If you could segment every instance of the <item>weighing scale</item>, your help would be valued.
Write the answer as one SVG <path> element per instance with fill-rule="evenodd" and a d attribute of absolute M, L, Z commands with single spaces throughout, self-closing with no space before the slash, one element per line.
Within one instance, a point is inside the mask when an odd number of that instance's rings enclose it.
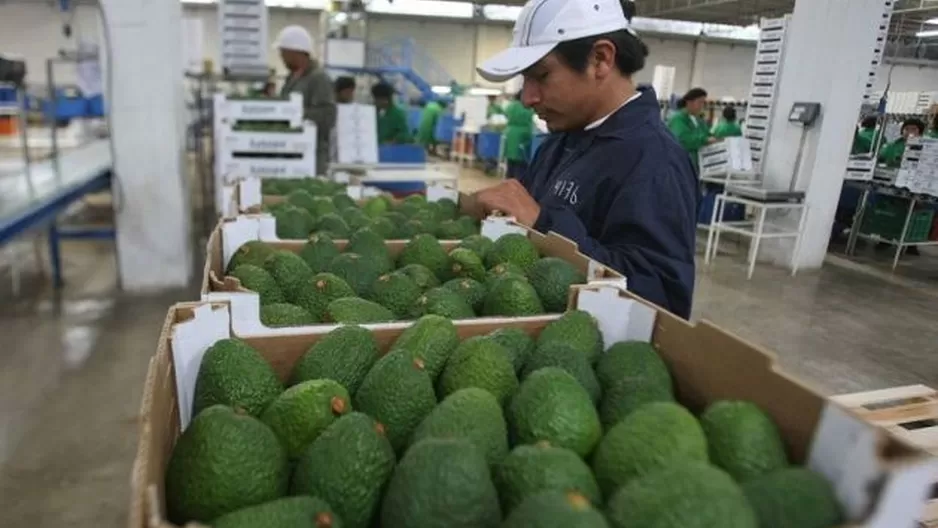
<path fill-rule="evenodd" d="M 793 124 L 800 125 L 802 129 L 794 169 L 788 189 L 770 189 L 744 185 L 730 184 L 726 185 L 726 193 L 737 196 L 765 203 L 802 203 L 805 198 L 805 191 L 795 191 L 797 175 L 801 167 L 808 131 L 816 122 L 820 115 L 821 107 L 820 103 L 804 102 L 795 102 L 790 110 L 788 121 Z"/>

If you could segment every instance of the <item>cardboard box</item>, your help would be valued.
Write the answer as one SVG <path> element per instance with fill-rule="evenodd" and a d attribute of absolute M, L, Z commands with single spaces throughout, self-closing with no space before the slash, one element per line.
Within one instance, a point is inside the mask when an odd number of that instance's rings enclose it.
<path fill-rule="evenodd" d="M 225 277 L 226 266 L 239 247 L 252 240 L 262 240 L 279 249 L 296 252 L 301 250 L 307 241 L 285 241 L 275 238 L 273 218 L 268 215 L 244 215 L 235 218 L 222 220 L 209 237 L 201 289 L 201 300 L 206 301 L 223 301 L 231 303 L 232 323 L 235 334 L 239 336 L 272 335 L 288 335 L 313 331 L 326 333 L 337 326 L 332 323 L 305 327 L 269 328 L 260 323 L 260 309 L 259 296 L 254 292 L 243 289 L 237 279 Z M 556 234 L 543 235 L 512 222 L 510 218 L 491 218 L 483 222 L 483 234 L 494 240 L 507 233 L 524 233 L 544 255 L 561 258 L 571 263 L 586 275 L 588 282 L 616 283 L 623 288 L 627 287 L 625 278 L 617 272 L 587 257 L 579 252 L 575 244 Z M 408 244 L 406 240 L 385 242 L 393 258 Z M 529 320 L 548 320 L 556 318 L 556 313 L 523 318 Z M 450 249 L 458 246 L 458 241 L 443 241 L 444 248 Z M 478 318 L 470 321 L 501 320 L 505 318 Z M 344 249 L 347 241 L 336 241 L 337 248 Z M 403 328 L 408 322 L 396 323 Z"/>
<path fill-rule="evenodd" d="M 869 425 L 848 409 L 829 401 L 779 369 L 772 355 L 704 321 L 695 325 L 653 308 L 611 285 L 581 287 L 573 298 L 576 306 L 595 315 L 607 345 L 627 339 L 652 341 L 671 370 L 679 400 L 696 413 L 718 399 L 750 400 L 771 415 L 783 436 L 792 461 L 807 464 L 831 481 L 854 528 L 913 528 L 938 470 L 938 461 L 882 429 Z M 231 335 L 230 308 L 223 303 L 193 303 L 174 306 L 167 317 L 155 356 L 151 360 L 142 402 L 139 447 L 132 480 L 130 528 L 170 527 L 165 517 L 163 486 L 165 470 L 174 444 L 189 415 L 195 376 L 203 352 L 217 340 Z M 295 362 L 322 336 L 321 332 L 283 336 L 253 337 L 245 340 L 262 353 L 281 377 L 286 378 Z M 549 322 L 543 320 L 457 326 L 463 339 L 507 326 L 520 328 L 535 337 Z M 391 326 L 373 330 L 382 350 L 387 350 L 404 328 Z"/>

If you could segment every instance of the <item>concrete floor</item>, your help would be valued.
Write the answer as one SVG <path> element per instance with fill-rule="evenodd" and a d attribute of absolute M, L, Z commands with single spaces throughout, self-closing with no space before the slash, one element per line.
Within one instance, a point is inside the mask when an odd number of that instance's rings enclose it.
<path fill-rule="evenodd" d="M 154 353 L 158 333 L 168 306 L 175 301 L 196 299 L 196 289 L 138 298 L 116 292 L 113 251 L 108 245 L 64 245 L 67 287 L 60 297 L 54 297 L 43 283 L 29 285 L 19 301 L 7 302 L 0 308 L 0 333 L 5 341 L 0 356 L 0 527 L 108 528 L 125 526 L 130 471 L 136 445 L 138 407 L 148 358 Z M 729 330 L 778 353 L 782 366 L 830 394 L 916 383 L 938 385 L 938 329 L 933 322 L 938 309 L 938 284 L 914 290 L 895 280 L 849 269 L 836 261 L 819 272 L 790 277 L 782 270 L 759 266 L 752 281 L 746 281 L 742 265 L 733 257 L 721 257 L 715 269 L 699 269 L 694 317 L 709 319 Z"/>

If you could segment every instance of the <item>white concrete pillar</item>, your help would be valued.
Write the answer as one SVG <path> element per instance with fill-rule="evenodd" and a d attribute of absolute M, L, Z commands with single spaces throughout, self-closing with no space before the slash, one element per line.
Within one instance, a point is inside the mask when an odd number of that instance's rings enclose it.
<path fill-rule="evenodd" d="M 797 0 L 786 38 L 787 43 L 763 170 L 767 187 L 787 189 L 795 171 L 795 164 L 802 128 L 787 121 L 789 112 L 794 102 L 818 102 L 822 104 L 821 118 L 808 133 L 801 165 L 796 178 L 796 189 L 806 191 L 809 211 L 799 259 L 801 268 L 819 268 L 824 260 L 853 137 L 853 132 L 870 72 L 874 49 L 881 26 L 887 0 Z M 763 254 L 781 265 L 790 265 L 794 242 L 785 240 L 775 244 L 766 244 Z M 797 225 L 797 217 L 772 219 L 787 225 Z"/>
<path fill-rule="evenodd" d="M 188 285 L 192 275 L 191 216 L 188 179 L 185 158 L 185 108 L 183 88 L 182 11 L 180 2 L 140 0 L 101 0 L 108 41 L 101 44 L 109 48 L 105 85 L 111 80 L 107 93 L 114 153 L 114 195 L 116 219 L 118 264 L 122 288 L 131 291 L 151 291 Z"/>
<path fill-rule="evenodd" d="M 692 53 L 691 65 L 692 65 L 688 90 L 695 87 L 703 87 L 705 90 L 704 81 L 705 76 L 704 67 L 706 58 L 708 43 L 702 40 L 698 39 L 694 41 Z M 712 96 L 717 94 L 710 94 Z"/>

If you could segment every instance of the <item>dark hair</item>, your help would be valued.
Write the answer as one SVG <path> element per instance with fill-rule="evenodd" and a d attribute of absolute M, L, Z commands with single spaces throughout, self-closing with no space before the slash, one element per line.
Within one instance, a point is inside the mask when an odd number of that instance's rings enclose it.
<path fill-rule="evenodd" d="M 906 119 L 902 124 L 902 130 L 909 126 L 916 126 L 919 130 L 919 136 L 925 133 L 926 127 L 925 123 L 921 120 L 916 118 Z"/>
<path fill-rule="evenodd" d="M 391 99 L 394 93 L 394 88 L 389 84 L 384 82 L 380 82 L 372 86 L 371 91 L 373 98 L 378 99 Z"/>
<path fill-rule="evenodd" d="M 868 116 L 863 118 L 861 122 L 861 128 L 866 129 L 872 129 L 876 127 L 877 123 L 877 116 Z"/>
<path fill-rule="evenodd" d="M 616 47 L 615 64 L 623 75 L 630 76 L 644 68 L 646 59 L 649 53 L 647 46 L 630 30 L 624 29 L 612 32 L 559 43 L 554 50 L 562 61 L 568 66 L 574 70 L 581 73 L 585 71 L 593 47 L 599 40 L 608 40 Z M 635 13 L 635 8 L 632 0 L 620 0 L 620 6 L 627 20 L 631 21 Z"/>
<path fill-rule="evenodd" d="M 722 114 L 724 119 L 727 121 L 732 122 L 736 121 L 737 117 L 737 112 L 734 106 L 726 106 L 724 109 Z"/>
<path fill-rule="evenodd" d="M 356 82 L 354 78 L 350 76 L 340 76 L 335 80 L 334 87 L 336 92 L 340 92 L 349 89 L 354 89 L 356 86 Z"/>
<path fill-rule="evenodd" d="M 682 97 L 681 101 L 686 105 L 686 103 L 695 100 L 702 98 L 707 98 L 708 94 L 704 89 L 699 87 L 696 87 L 691 89 Z"/>

